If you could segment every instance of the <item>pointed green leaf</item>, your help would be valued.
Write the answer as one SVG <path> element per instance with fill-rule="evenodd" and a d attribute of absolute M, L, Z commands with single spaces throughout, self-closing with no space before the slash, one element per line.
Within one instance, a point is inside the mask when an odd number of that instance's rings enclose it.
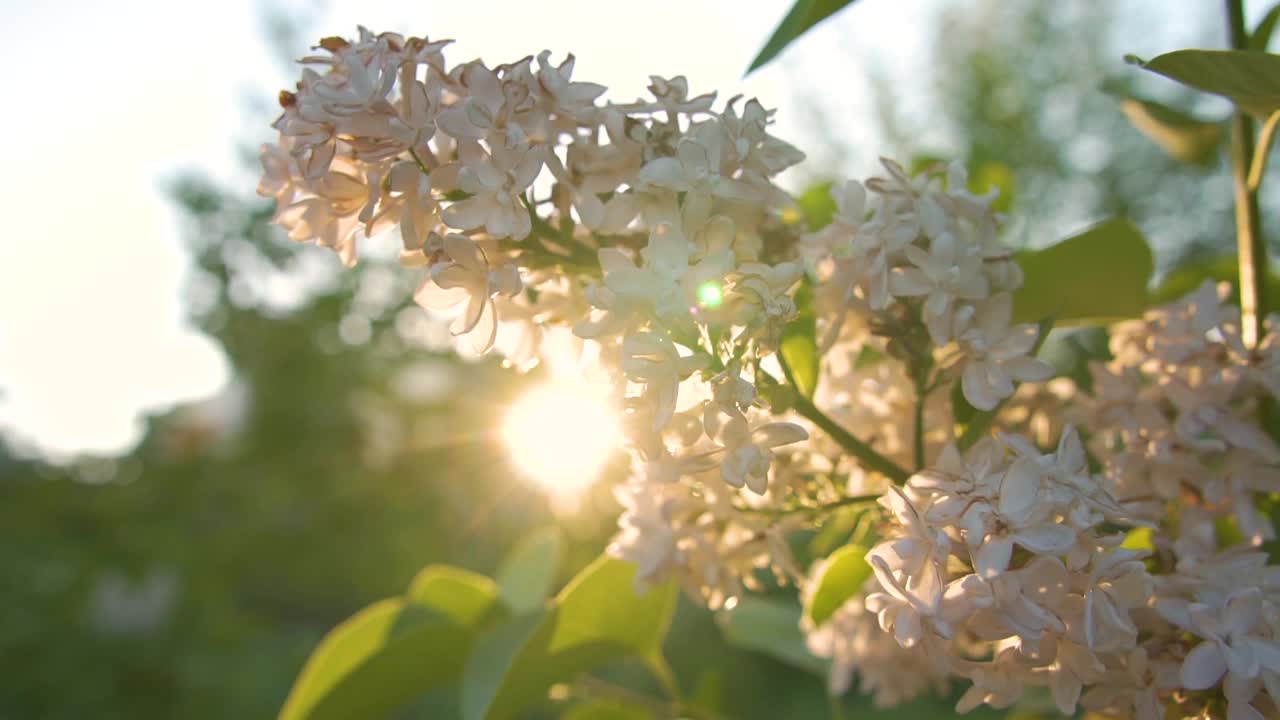
<path fill-rule="evenodd" d="M 432 688 L 455 680 L 471 648 L 476 624 L 495 610 L 497 589 L 485 578 L 452 568 L 432 567 L 420 574 L 405 597 L 385 599 L 364 609 L 326 634 L 307 662 L 288 697 L 280 715 L 281 720 L 365 717 L 382 717 L 394 712 Z"/>
<path fill-rule="evenodd" d="M 850 506 L 837 509 L 831 513 L 821 527 L 808 543 L 808 551 L 811 557 L 822 557 L 828 555 L 840 546 L 846 543 L 863 515 L 868 510 L 864 507 Z"/>
<path fill-rule="evenodd" d="M 1265 52 L 1276 25 L 1280 18 L 1280 3 L 1276 3 L 1264 16 L 1249 38 L 1248 49 L 1254 51 Z"/>
<path fill-rule="evenodd" d="M 1210 166 L 1215 160 L 1224 136 L 1222 123 L 1203 121 L 1157 102 L 1126 97 L 1120 104 L 1122 110 L 1132 125 L 1167 152 L 1172 157 L 1183 162 Z"/>
<path fill-rule="evenodd" d="M 814 588 L 804 608 L 805 614 L 816 626 L 822 625 L 849 599 L 859 594 L 872 571 L 871 567 L 865 558 L 868 549 L 858 545 L 846 545 L 833 553 L 825 560 L 825 565 L 816 578 Z"/>
<path fill-rule="evenodd" d="M 788 45 L 801 35 L 820 22 L 853 2 L 855 0 L 797 0 L 767 42 L 754 59 L 747 71 L 748 74 L 772 60 Z"/>
<path fill-rule="evenodd" d="M 783 329 L 779 349 L 779 357 L 787 380 L 799 393 L 811 399 L 816 391 L 820 368 L 820 359 L 817 347 L 816 332 L 816 314 L 813 308 L 813 292 L 806 281 L 796 290 L 795 301 L 798 312 L 797 317 Z"/>
<path fill-rule="evenodd" d="M 503 599 L 516 613 L 526 613 L 535 610 L 543 605 L 550 594 L 563 554 L 562 534 L 557 527 L 551 526 L 534 531 L 524 539 L 506 556 L 495 577 Z"/>
<path fill-rule="evenodd" d="M 1263 117 L 1280 108 L 1280 56 L 1251 50 L 1209 50 L 1189 49 L 1166 53 L 1146 62 L 1132 58 L 1145 69 L 1165 76 L 1196 89 L 1229 98 L 1246 111 Z"/>
<path fill-rule="evenodd" d="M 1014 296 L 1014 321 L 1034 322 L 1051 315 L 1059 326 L 1129 318 L 1139 316 L 1147 307 L 1147 287 L 1153 271 L 1152 255 L 1144 237 L 1132 223 L 1124 219 L 1112 219 L 1040 251 L 1017 253 L 1016 258 L 1024 273 L 1024 283 Z"/>
<path fill-rule="evenodd" d="M 497 628 L 493 634 L 481 640 L 467 665 L 463 686 L 463 720 L 505 720 L 543 698 L 551 685 L 606 663 L 625 657 L 647 658 L 659 653 L 675 608 L 676 590 L 672 581 L 638 596 L 634 588 L 635 565 L 604 556 L 585 569 L 559 593 L 547 612 L 525 616 Z"/>
<path fill-rule="evenodd" d="M 827 662 L 809 653 L 800 625 L 802 609 L 796 601 L 756 596 L 742 597 L 732 610 L 719 613 L 717 618 L 724 636 L 729 643 L 738 647 L 764 653 L 795 667 L 819 674 L 825 674 L 827 667 Z"/>

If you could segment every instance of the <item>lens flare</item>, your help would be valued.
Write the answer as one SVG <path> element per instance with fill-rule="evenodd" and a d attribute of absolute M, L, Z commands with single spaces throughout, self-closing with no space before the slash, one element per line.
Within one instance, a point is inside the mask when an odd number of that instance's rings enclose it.
<path fill-rule="evenodd" d="M 620 437 L 616 418 L 605 403 L 600 393 L 584 383 L 561 380 L 529 390 L 510 407 L 503 429 L 503 439 L 514 464 L 532 480 L 557 498 L 575 497 L 595 480 L 618 445 Z"/>
<path fill-rule="evenodd" d="M 708 281 L 698 286 L 696 293 L 699 305 L 705 309 L 712 310 L 718 308 L 723 301 L 723 293 L 721 287 L 717 283 Z"/>

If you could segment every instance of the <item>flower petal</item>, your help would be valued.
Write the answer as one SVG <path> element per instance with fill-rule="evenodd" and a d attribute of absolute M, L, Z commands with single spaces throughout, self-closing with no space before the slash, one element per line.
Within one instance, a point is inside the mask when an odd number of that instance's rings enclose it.
<path fill-rule="evenodd" d="M 1001 514 L 1011 521 L 1016 522 L 1026 519 L 1038 499 L 1041 481 L 1041 470 L 1038 462 L 1032 458 L 1020 457 L 1011 464 L 1004 476 L 1001 485 L 998 509 Z"/>
<path fill-rule="evenodd" d="M 980 577 L 988 579 L 993 578 L 1007 570 L 1011 556 L 1013 545 L 1012 540 L 1005 536 L 995 536 L 983 543 L 973 558 L 975 573 Z"/>
<path fill-rule="evenodd" d="M 1214 686 L 1226 672 L 1227 668 L 1225 659 L 1217 643 L 1210 641 L 1206 641 L 1196 646 L 1185 658 L 1180 671 L 1181 684 L 1188 690 L 1203 690 Z"/>

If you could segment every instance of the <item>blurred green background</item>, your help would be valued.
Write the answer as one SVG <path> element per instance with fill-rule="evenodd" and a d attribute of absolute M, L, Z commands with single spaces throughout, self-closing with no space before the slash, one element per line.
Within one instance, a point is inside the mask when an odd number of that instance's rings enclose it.
<path fill-rule="evenodd" d="M 570 548 L 564 579 L 600 552 L 612 532 L 616 509 L 603 480 L 574 513 L 556 514 L 549 501 L 510 466 L 495 435 L 500 407 L 538 376 L 519 377 L 494 360 L 462 363 L 443 350 L 442 327 L 411 305 L 412 277 L 377 259 L 311 288 L 285 307 L 265 301 L 257 289 L 279 276 L 311 273 L 325 251 L 290 244 L 267 223 L 272 209 L 246 186 L 227 186 L 194 171 L 165 178 L 169 199 L 182 218 L 183 240 L 196 266 L 189 279 L 189 321 L 223 347 L 234 379 L 218 397 L 148 417 L 141 443 L 122 456 L 51 460 L 0 443 L 0 718 L 249 718 L 274 716 L 307 654 L 324 632 L 364 604 L 401 591 L 417 570 L 434 561 L 491 573 L 511 544 L 534 527 L 562 525 Z M 940 3 L 925 76 L 912 78 L 910 96 L 892 67 L 866 65 L 870 89 L 860 116 L 839 116 L 825 104 L 841 87 L 833 77 L 823 89 L 799 80 L 780 114 L 796 113 L 810 130 L 811 169 L 787 182 L 797 190 L 841 171 L 869 175 L 875 155 L 964 160 L 979 184 L 995 183 L 1007 193 L 1011 244 L 1042 245 L 1104 216 L 1127 213 L 1156 241 L 1161 270 L 1214 258 L 1231 250 L 1230 186 L 1220 154 L 1200 164 L 1177 162 L 1131 126 L 1117 99 L 1134 91 L 1213 119 L 1226 118 L 1227 107 L 1137 75 L 1121 61 L 1124 38 L 1171 12 L 1163 3 L 976 1 Z M 667 651 L 686 687 L 727 718 L 821 717 L 828 712 L 821 678 L 767 657 L 729 647 L 708 614 L 682 605 Z M 1220 46 L 1223 33 L 1212 9 L 1185 1 L 1177 20 L 1206 46 Z M 306 11 L 268 12 L 275 42 L 287 46 Z M 442 695 L 405 716 L 432 717 L 452 701 Z M 946 703 L 934 703 L 895 716 L 931 717 Z M 237 139 L 248 145 L 263 135 L 259 125 Z M 885 140 L 882 150 L 864 146 L 868 132 Z M 850 716 L 866 716 L 857 698 L 848 702 Z"/>

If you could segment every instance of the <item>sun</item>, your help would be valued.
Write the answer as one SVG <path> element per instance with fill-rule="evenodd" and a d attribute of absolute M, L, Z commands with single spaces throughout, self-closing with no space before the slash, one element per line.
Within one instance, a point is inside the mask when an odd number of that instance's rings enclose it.
<path fill-rule="evenodd" d="M 620 437 L 617 420 L 599 392 L 586 383 L 562 379 L 533 388 L 523 395 L 509 408 L 502 431 L 504 443 L 516 467 L 555 498 L 574 499 L 595 480 L 618 446 Z"/>

